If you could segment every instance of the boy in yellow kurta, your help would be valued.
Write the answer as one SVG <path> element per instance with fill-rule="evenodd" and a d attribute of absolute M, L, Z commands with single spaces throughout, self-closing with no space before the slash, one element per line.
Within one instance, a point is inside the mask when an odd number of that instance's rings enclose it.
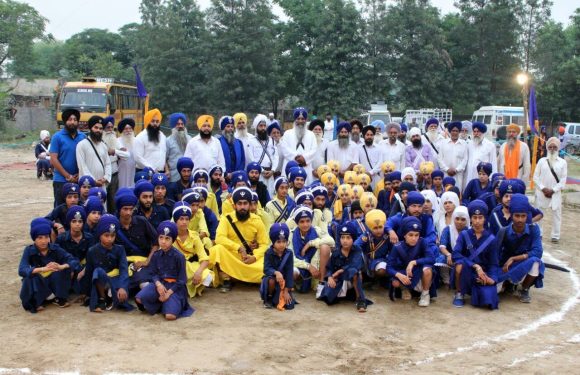
<path fill-rule="evenodd" d="M 192 215 L 188 225 L 189 230 L 193 231 L 198 233 L 201 240 L 205 248 L 209 253 L 209 249 L 213 246 L 213 244 L 209 236 L 209 232 L 203 211 L 199 206 L 199 203 L 201 199 L 201 194 L 193 189 L 190 188 L 183 191 L 182 201 L 190 205 Z"/>
<path fill-rule="evenodd" d="M 192 298 L 199 294 L 200 297 L 204 288 L 210 286 L 214 278 L 214 273 L 208 268 L 209 262 L 209 257 L 197 232 L 188 229 L 192 213 L 188 203 L 182 202 L 176 202 L 172 213 L 172 217 L 178 228 L 178 235 L 173 245 L 185 256 L 186 260 L 187 288 L 189 297 Z"/>
<path fill-rule="evenodd" d="M 288 180 L 284 177 L 278 177 L 275 181 L 275 194 L 272 200 L 266 204 L 265 211 L 269 218 L 268 223 L 285 223 L 290 216 L 291 212 L 295 205 L 293 199 L 288 196 L 289 184 Z"/>
<path fill-rule="evenodd" d="M 210 249 L 210 264 L 218 267 L 221 272 L 220 276 L 224 281 L 220 291 L 225 292 L 231 290 L 231 278 L 250 283 L 260 283 L 263 275 L 263 258 L 269 244 L 268 236 L 262 220 L 256 215 L 250 212 L 250 204 L 252 197 L 252 191 L 247 187 L 239 187 L 232 192 L 235 212 L 227 214 L 223 214 L 216 232 L 216 245 Z"/>

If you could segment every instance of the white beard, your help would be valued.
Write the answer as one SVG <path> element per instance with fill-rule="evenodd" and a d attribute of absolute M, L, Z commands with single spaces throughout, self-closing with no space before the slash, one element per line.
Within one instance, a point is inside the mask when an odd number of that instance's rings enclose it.
<path fill-rule="evenodd" d="M 181 131 L 180 132 L 177 128 L 173 128 L 172 131 L 172 136 L 176 141 L 179 147 L 182 152 L 186 152 L 185 151 L 188 141 L 187 137 L 187 133 L 185 130 Z"/>
<path fill-rule="evenodd" d="M 235 137 L 239 139 L 247 138 L 248 134 L 247 129 L 245 128 L 243 129 L 237 129 L 236 132 Z"/>
<path fill-rule="evenodd" d="M 297 143 L 301 143 L 303 138 L 305 134 L 305 126 L 300 126 L 296 125 L 294 128 L 297 139 Z"/>
<path fill-rule="evenodd" d="M 376 144 L 380 143 L 383 139 L 382 135 L 380 133 L 376 133 L 374 139 L 374 143 Z"/>
<path fill-rule="evenodd" d="M 320 145 L 323 139 L 323 135 L 321 134 L 315 134 L 316 138 L 317 144 Z"/>
<path fill-rule="evenodd" d="M 117 139 L 115 134 L 113 130 L 112 132 L 104 132 L 102 140 L 107 146 L 110 149 L 114 150 L 119 148 L 118 145 Z"/>
<path fill-rule="evenodd" d="M 468 138 L 468 133 L 460 133 L 460 139 L 465 140 L 469 139 Z"/>
<path fill-rule="evenodd" d="M 547 157 L 549 162 L 553 165 L 556 161 L 558 157 L 558 153 L 557 151 L 555 152 L 548 151 L 548 153 Z"/>
<path fill-rule="evenodd" d="M 484 138 L 480 137 L 474 136 L 472 140 L 473 140 L 474 144 L 479 145 L 482 143 L 483 139 Z"/>
<path fill-rule="evenodd" d="M 435 142 L 437 140 L 438 134 L 437 130 L 429 130 L 426 135 L 431 142 Z"/>
<path fill-rule="evenodd" d="M 133 143 L 135 138 L 133 133 L 128 134 L 122 133 L 121 137 L 119 137 L 124 147 L 128 149 L 127 150 L 131 151 L 133 146 Z"/>

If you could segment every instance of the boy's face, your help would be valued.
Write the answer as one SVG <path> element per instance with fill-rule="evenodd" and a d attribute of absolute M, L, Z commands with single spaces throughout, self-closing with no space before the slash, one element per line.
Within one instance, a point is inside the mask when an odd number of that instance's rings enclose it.
<path fill-rule="evenodd" d="M 115 233 L 105 232 L 107 233 L 103 233 L 100 237 L 100 241 L 103 246 L 107 248 L 111 248 L 113 246 L 116 236 L 116 234 Z"/>
<path fill-rule="evenodd" d="M 410 246 L 415 246 L 417 243 L 420 237 L 420 233 L 419 232 L 411 231 L 404 235 L 404 236 L 406 244 Z"/>
<path fill-rule="evenodd" d="M 40 250 L 46 250 L 50 241 L 50 236 L 48 235 L 38 235 L 34 241 L 35 246 Z"/>
<path fill-rule="evenodd" d="M 362 180 L 360 184 L 363 188 L 366 191 L 369 185 L 368 181 L 364 180 Z"/>
<path fill-rule="evenodd" d="M 92 225 L 96 225 L 100 219 L 101 217 L 101 212 L 97 211 L 91 211 L 87 216 L 87 222 Z"/>
<path fill-rule="evenodd" d="M 86 199 L 88 196 L 90 188 L 91 188 L 90 185 L 81 185 L 80 188 L 80 194 L 86 201 Z"/>
<path fill-rule="evenodd" d="M 288 192 L 288 185 L 286 184 L 281 184 L 278 189 L 277 192 L 277 196 L 280 198 L 284 198 L 287 196 Z"/>
<path fill-rule="evenodd" d="M 200 197 L 202 197 L 199 202 L 199 206 L 202 210 L 205 207 L 206 203 L 206 199 L 203 198 L 203 196 Z"/>
<path fill-rule="evenodd" d="M 297 224 L 301 232 L 305 233 L 306 232 L 311 228 L 312 221 L 308 218 L 300 218 L 298 223 Z"/>
<path fill-rule="evenodd" d="M 357 210 L 352 212 L 352 215 L 354 219 L 358 219 L 364 217 L 364 212 L 361 210 Z"/>
<path fill-rule="evenodd" d="M 83 231 L 82 230 L 84 223 L 82 219 L 72 219 L 70 223 L 70 228 L 71 232 L 73 232 L 77 233 L 81 231 Z"/>
<path fill-rule="evenodd" d="M 277 239 L 273 244 L 273 248 L 278 252 L 282 252 L 286 249 L 287 245 L 287 241 L 285 240 Z"/>
<path fill-rule="evenodd" d="M 432 179 L 433 183 L 436 187 L 441 187 L 442 185 L 442 178 L 438 176 L 439 177 L 436 177 Z"/>
<path fill-rule="evenodd" d="M 414 179 L 412 175 L 408 175 L 404 177 L 403 181 L 410 182 L 410 183 L 414 183 Z"/>
<path fill-rule="evenodd" d="M 182 168 L 180 172 L 179 171 L 182 181 L 187 182 L 189 182 L 190 178 L 191 178 L 192 170 L 189 168 Z"/>
<path fill-rule="evenodd" d="M 256 201 L 252 201 L 250 204 L 250 212 L 252 213 L 256 213 L 258 209 L 258 202 Z"/>
<path fill-rule="evenodd" d="M 483 215 L 475 215 L 471 216 L 471 224 L 474 229 L 478 230 L 482 230 L 484 226 L 485 222 L 485 216 Z"/>
<path fill-rule="evenodd" d="M 125 219 L 132 217 L 134 206 L 123 206 L 120 210 L 119 215 L 120 213 L 120 218 Z M 90 216 L 92 214 L 89 214 L 89 218 Z"/>
<path fill-rule="evenodd" d="M 158 241 L 159 247 L 163 250 L 168 251 L 172 246 L 173 240 L 171 236 L 161 235 L 158 236 Z"/>
<path fill-rule="evenodd" d="M 396 192 L 400 191 L 399 190 L 399 189 L 401 182 L 400 180 L 393 180 L 391 184 L 391 188 Z"/>
<path fill-rule="evenodd" d="M 204 177 L 199 177 L 196 181 L 195 179 L 195 183 L 206 185 L 207 185 L 207 179 Z"/>
<path fill-rule="evenodd" d="M 466 218 L 457 216 L 456 218 L 455 216 L 454 222 L 457 230 L 460 231 L 464 229 L 467 225 L 467 220 Z"/>
<path fill-rule="evenodd" d="M 199 208 L 199 202 L 192 202 L 190 206 L 190 207 L 192 211 L 192 215 L 195 215 L 197 211 Z"/>
<path fill-rule="evenodd" d="M 479 172 L 478 173 L 478 177 L 480 182 L 483 183 L 487 183 L 489 181 L 489 177 L 485 172 L 481 171 Z"/>
<path fill-rule="evenodd" d="M 424 174 L 423 175 L 423 181 L 426 183 L 431 183 L 432 179 L 430 173 L 426 173 Z"/>
<path fill-rule="evenodd" d="M 419 217 L 423 210 L 423 205 L 417 204 L 413 204 L 408 207 L 408 214 L 411 216 Z"/>
<path fill-rule="evenodd" d="M 340 197 L 340 199 L 343 205 L 350 205 L 351 201 L 350 196 L 347 194 L 342 194 Z"/>
<path fill-rule="evenodd" d="M 392 182 L 387 180 L 387 181 L 384 182 L 384 190 L 388 191 L 390 192 L 392 188 Z"/>
<path fill-rule="evenodd" d="M 405 203 L 406 203 L 408 194 L 408 191 L 406 190 L 404 190 L 399 193 L 399 194 L 401 198 L 401 200 Z"/>
<path fill-rule="evenodd" d="M 430 201 L 426 200 L 423 206 L 423 212 L 429 214 L 433 213 L 432 212 L 432 203 Z"/>
<path fill-rule="evenodd" d="M 187 216 L 182 216 L 180 217 L 179 217 L 176 223 L 178 230 L 180 230 L 187 229 L 190 221 L 190 218 Z"/>
<path fill-rule="evenodd" d="M 305 183 L 305 181 L 303 177 L 297 177 L 294 179 L 293 186 L 295 190 L 299 190 L 303 188 Z"/>
<path fill-rule="evenodd" d="M 311 200 L 307 200 L 303 201 L 302 205 L 303 205 L 312 209 L 313 208 L 313 204 Z"/>
<path fill-rule="evenodd" d="M 509 208 L 511 200 L 511 194 L 507 193 L 502 197 L 502 203 L 503 207 L 508 208 Z"/>
<path fill-rule="evenodd" d="M 325 183 L 324 185 L 327 190 L 330 193 L 328 194 L 332 194 L 334 191 L 334 183 L 332 182 L 328 182 L 330 183 Z"/>
<path fill-rule="evenodd" d="M 445 201 L 443 205 L 446 213 L 452 213 L 454 210 L 456 208 L 454 203 L 450 201 Z"/>
<path fill-rule="evenodd" d="M 376 226 L 371 229 L 371 234 L 372 232 L 373 237 L 378 238 L 382 237 L 384 234 L 384 226 Z"/>
<path fill-rule="evenodd" d="M 320 195 L 314 198 L 314 208 L 319 209 L 324 209 L 326 201 L 326 199 L 324 196 Z"/>
<path fill-rule="evenodd" d="M 77 205 L 79 201 L 79 195 L 75 193 L 73 194 L 68 194 L 65 199 L 65 202 L 68 208 L 74 205 Z"/>
<path fill-rule="evenodd" d="M 352 247 L 353 243 L 353 239 L 351 235 L 347 234 L 344 234 L 340 236 L 340 239 L 341 247 L 346 249 L 350 249 Z"/>
<path fill-rule="evenodd" d="M 148 192 L 142 192 L 139 198 L 139 202 L 142 207 L 148 210 L 152 207 L 153 201 L 153 193 L 146 191 Z"/>
<path fill-rule="evenodd" d="M 161 200 L 165 198 L 166 194 L 166 187 L 163 185 L 156 185 L 154 191 L 154 196 L 155 200 Z"/>

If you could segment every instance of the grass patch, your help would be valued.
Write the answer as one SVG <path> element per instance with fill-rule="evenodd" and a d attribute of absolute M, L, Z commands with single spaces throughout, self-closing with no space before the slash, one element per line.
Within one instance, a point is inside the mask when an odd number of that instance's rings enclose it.
<path fill-rule="evenodd" d="M 39 135 L 39 131 L 36 130 L 32 131 L 23 131 L 12 126 L 10 126 L 10 122 L 7 121 L 7 125 L 0 133 L 0 143 L 5 144 L 30 144 L 35 141 L 38 141 Z"/>

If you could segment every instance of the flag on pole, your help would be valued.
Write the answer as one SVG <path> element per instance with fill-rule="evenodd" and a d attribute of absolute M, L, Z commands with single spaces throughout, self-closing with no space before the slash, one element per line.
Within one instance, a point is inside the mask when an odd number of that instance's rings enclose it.
<path fill-rule="evenodd" d="M 136 84 L 139 97 L 143 98 L 147 97 L 148 94 L 146 89 L 140 77 L 139 71 L 137 66 L 136 63 L 133 67 L 135 71 L 136 77 Z"/>
<path fill-rule="evenodd" d="M 537 109 L 536 97 L 535 92 L 535 88 L 533 85 L 530 90 L 529 103 L 528 123 L 533 134 L 539 135 L 539 119 Z"/>

